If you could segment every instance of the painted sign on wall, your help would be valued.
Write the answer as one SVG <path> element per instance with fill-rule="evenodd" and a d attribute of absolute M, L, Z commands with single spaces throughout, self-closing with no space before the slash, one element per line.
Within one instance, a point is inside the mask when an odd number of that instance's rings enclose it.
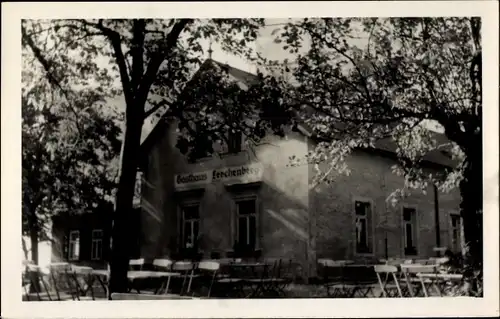
<path fill-rule="evenodd" d="M 179 174 L 175 176 L 175 188 L 194 188 L 214 182 L 221 182 L 226 184 L 237 183 L 249 183 L 259 181 L 262 179 L 263 170 L 263 166 L 259 164 L 249 164 L 251 165 L 246 165 L 222 168 L 207 171 Z"/>

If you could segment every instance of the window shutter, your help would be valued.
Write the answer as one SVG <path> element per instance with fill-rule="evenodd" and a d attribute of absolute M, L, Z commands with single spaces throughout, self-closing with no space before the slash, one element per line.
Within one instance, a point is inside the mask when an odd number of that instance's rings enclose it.
<path fill-rule="evenodd" d="M 366 203 L 366 207 L 367 223 L 366 228 L 367 226 L 367 239 L 368 253 L 373 253 L 373 205 L 370 203 Z"/>

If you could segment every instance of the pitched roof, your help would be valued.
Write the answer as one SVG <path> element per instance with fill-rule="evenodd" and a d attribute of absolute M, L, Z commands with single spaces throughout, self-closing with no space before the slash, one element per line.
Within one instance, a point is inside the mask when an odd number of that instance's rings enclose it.
<path fill-rule="evenodd" d="M 242 85 L 248 87 L 257 82 L 258 78 L 256 75 L 231 66 L 212 59 L 206 59 L 185 87 L 191 86 L 199 76 L 205 71 L 207 71 L 214 67 L 220 67 L 237 83 Z M 447 167 L 455 167 L 458 163 L 452 159 L 446 149 L 440 150 L 435 149 L 426 154 L 423 159 L 423 161 Z M 159 136 L 167 122 L 166 116 L 167 112 L 165 112 L 142 143 L 140 153 L 145 154 Z M 379 139 L 375 144 L 375 149 L 383 152 L 395 154 L 397 149 L 396 143 L 391 138 Z M 444 134 L 436 132 L 431 132 L 439 145 L 445 144 L 449 141 Z M 314 139 L 315 137 L 306 125 L 300 125 L 299 130 L 302 133 Z M 182 98 L 183 94 L 182 92 L 179 97 Z"/>
<path fill-rule="evenodd" d="M 223 69 L 236 82 L 248 87 L 257 82 L 258 79 L 256 75 L 217 61 L 210 59 L 206 59 L 190 80 L 186 84 L 185 88 L 193 84 L 203 71 L 207 71 L 214 67 L 218 67 Z M 157 122 L 146 137 L 145 137 L 141 143 L 141 153 L 147 152 L 148 148 L 153 144 L 158 137 L 159 132 L 163 131 L 162 127 L 165 127 L 167 119 L 166 117 L 168 112 L 166 111 Z M 180 94 L 180 98 L 182 98 L 183 94 L 186 89 Z"/>

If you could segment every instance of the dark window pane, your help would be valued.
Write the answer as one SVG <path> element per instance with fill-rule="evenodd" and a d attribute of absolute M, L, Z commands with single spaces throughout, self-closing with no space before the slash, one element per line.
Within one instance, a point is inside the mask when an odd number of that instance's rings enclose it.
<path fill-rule="evenodd" d="M 356 246 L 357 252 L 364 253 L 369 252 L 368 241 L 368 235 L 367 222 L 366 218 L 357 218 L 356 221 Z"/>
<path fill-rule="evenodd" d="M 247 244 L 247 218 L 245 217 L 240 217 L 238 220 L 238 241 L 240 245 L 244 245 Z"/>
<path fill-rule="evenodd" d="M 362 216 L 366 216 L 366 212 L 367 208 L 369 205 L 368 203 L 365 203 L 357 201 L 355 203 L 355 209 L 356 215 Z"/>
<path fill-rule="evenodd" d="M 406 246 L 407 248 L 411 248 L 413 247 L 412 232 L 412 228 L 411 224 L 406 224 Z"/>
<path fill-rule="evenodd" d="M 194 242 L 197 238 L 199 234 L 199 223 L 198 221 L 193 221 L 192 223 L 193 229 L 193 233 L 194 239 L 193 238 Z"/>
<path fill-rule="evenodd" d="M 184 215 L 184 219 L 195 219 L 199 218 L 199 206 L 197 205 L 195 206 L 185 206 L 183 209 Z"/>
<path fill-rule="evenodd" d="M 231 130 L 228 134 L 228 152 L 233 153 L 237 153 L 241 151 L 242 133 L 240 132 L 231 132 Z"/>
<path fill-rule="evenodd" d="M 255 214 L 255 200 L 243 200 L 245 201 L 241 201 L 237 202 L 238 207 L 238 211 L 239 215 L 242 215 Z"/>
<path fill-rule="evenodd" d="M 255 248 L 256 238 L 256 220 L 255 216 L 251 216 L 247 219 L 249 219 L 249 241 L 250 239 L 249 246 L 250 246 L 249 248 L 253 249 Z"/>
<path fill-rule="evenodd" d="M 363 246 L 367 246 L 367 230 L 366 219 L 361 219 L 361 238 L 360 242 Z"/>
<path fill-rule="evenodd" d="M 414 212 L 414 209 L 404 208 L 403 211 L 403 217 L 404 221 L 410 221 L 412 220 L 412 216 Z"/>
<path fill-rule="evenodd" d="M 370 203 L 366 202 L 364 202 L 356 201 L 355 205 L 355 209 L 356 215 L 361 216 L 368 216 L 368 215 L 370 211 Z"/>
<path fill-rule="evenodd" d="M 361 241 L 362 226 L 361 219 L 362 218 L 356 218 L 356 241 L 357 245 L 359 245 Z"/>
<path fill-rule="evenodd" d="M 71 232 L 70 237 L 71 239 L 69 240 L 75 241 L 79 239 L 79 232 Z"/>
<path fill-rule="evenodd" d="M 184 225 L 183 243 L 183 245 L 185 248 L 190 241 L 191 229 L 190 225 L 191 226 L 189 222 L 185 222 Z"/>

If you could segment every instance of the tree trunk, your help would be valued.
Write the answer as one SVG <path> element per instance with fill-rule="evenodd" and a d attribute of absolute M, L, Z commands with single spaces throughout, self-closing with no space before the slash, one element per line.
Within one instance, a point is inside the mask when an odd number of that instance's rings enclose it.
<path fill-rule="evenodd" d="M 133 204 L 134 188 L 136 180 L 137 164 L 137 155 L 139 151 L 142 123 L 142 114 L 131 114 L 130 107 L 131 106 L 127 105 L 127 115 L 125 131 L 121 154 L 120 172 L 115 204 L 115 208 L 112 228 L 111 241 L 111 248 L 109 298 L 112 292 L 126 292 L 128 283 L 127 274 L 129 263 L 131 248 L 131 235 L 134 229 L 133 209 Z M 131 107 L 140 108 L 139 104 Z"/>
<path fill-rule="evenodd" d="M 36 216 L 32 215 L 34 216 L 30 216 L 30 226 L 29 231 L 30 235 L 31 253 L 31 259 L 37 266 L 39 262 L 38 249 L 38 225 Z"/>
<path fill-rule="evenodd" d="M 22 247 L 24 255 L 25 260 L 29 260 L 28 251 L 26 244 L 26 241 L 23 235 L 22 237 Z"/>
<path fill-rule="evenodd" d="M 482 247 L 483 241 L 483 194 L 482 175 L 483 171 L 482 166 L 482 144 L 479 139 L 479 143 L 472 138 L 470 146 L 466 153 L 467 158 L 464 169 L 464 179 L 460 182 L 461 203 L 460 208 L 464 231 L 464 239 L 466 246 L 465 261 L 465 265 L 479 271 L 482 268 L 483 258 L 483 251 Z"/>
<path fill-rule="evenodd" d="M 32 212 L 29 217 L 29 229 L 31 249 L 31 260 L 32 260 L 34 264 L 38 265 L 39 264 L 38 247 L 38 224 L 36 215 Z M 39 281 L 37 280 L 33 280 L 32 284 L 33 284 L 30 288 L 30 292 L 32 293 L 36 291 L 40 291 Z"/>

